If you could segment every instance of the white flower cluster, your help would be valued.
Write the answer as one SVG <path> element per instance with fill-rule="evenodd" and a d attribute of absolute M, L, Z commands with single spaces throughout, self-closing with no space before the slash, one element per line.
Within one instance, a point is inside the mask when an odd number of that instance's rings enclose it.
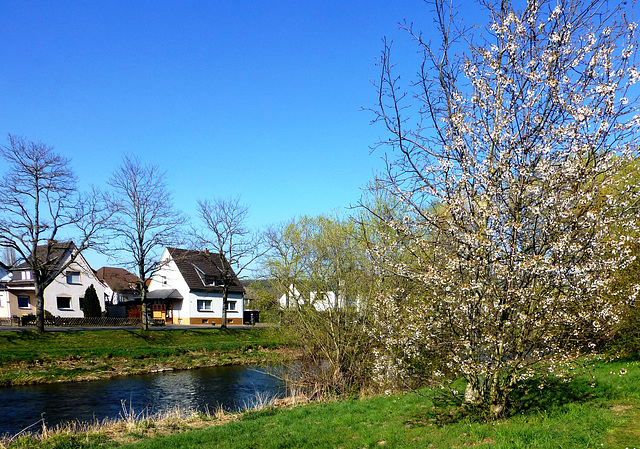
<path fill-rule="evenodd" d="M 638 170 L 635 160 L 638 154 L 636 102 L 627 88 L 638 80 L 638 70 L 630 64 L 636 51 L 635 24 L 625 24 L 623 19 L 607 24 L 587 20 L 589 12 L 580 10 L 580 2 L 564 2 L 551 10 L 540 7 L 547 2 L 530 2 L 522 13 L 495 8 L 486 34 L 466 41 L 488 43 L 474 46 L 460 60 L 432 58 L 434 75 L 425 75 L 415 84 L 425 89 L 414 96 L 427 103 L 431 123 L 413 131 L 390 126 L 392 147 L 404 149 L 389 170 L 387 189 L 408 211 L 400 220 L 387 219 L 388 235 L 370 252 L 380 265 L 412 286 L 411 294 L 394 291 L 379 296 L 372 333 L 383 347 L 376 373 L 404 377 L 419 359 L 428 360 L 436 378 L 444 371 L 466 375 L 475 393 L 498 402 L 521 381 L 532 376 L 543 361 L 553 373 L 563 376 L 570 371 L 565 365 L 620 320 L 622 299 L 611 288 L 616 272 L 634 260 L 631 248 L 640 235 L 637 205 L 640 194 L 624 170 Z M 437 353 L 439 369 L 426 357 Z M 453 77 L 459 61 L 463 77 Z M 406 118 L 395 116 L 393 124 L 406 123 Z M 405 110 L 397 103 L 394 112 Z"/>

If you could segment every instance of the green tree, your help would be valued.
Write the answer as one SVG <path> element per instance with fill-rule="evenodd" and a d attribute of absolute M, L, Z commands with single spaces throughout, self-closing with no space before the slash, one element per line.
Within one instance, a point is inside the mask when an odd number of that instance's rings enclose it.
<path fill-rule="evenodd" d="M 372 279 L 369 261 L 354 221 L 333 216 L 305 217 L 283 224 L 279 230 L 271 229 L 270 237 L 271 250 L 265 259 L 266 277 L 274 280 L 283 296 L 283 330 L 293 344 L 297 345 L 301 354 L 298 383 L 306 394 L 347 395 L 355 394 L 369 384 L 372 362 L 371 338 L 366 331 L 368 316 L 368 299 L 372 290 Z"/>
<path fill-rule="evenodd" d="M 92 283 L 86 290 L 84 295 L 83 302 L 83 309 L 84 317 L 88 318 L 91 317 L 101 317 L 102 313 L 100 302 L 95 289 Z"/>

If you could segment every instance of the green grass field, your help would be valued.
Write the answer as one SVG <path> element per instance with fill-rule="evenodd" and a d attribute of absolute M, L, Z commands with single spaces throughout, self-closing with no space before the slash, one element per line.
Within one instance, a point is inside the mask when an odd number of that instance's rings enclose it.
<path fill-rule="evenodd" d="M 640 361 L 636 358 L 598 365 L 594 370 L 595 379 L 585 375 L 571 383 L 553 384 L 536 394 L 536 400 L 527 404 L 532 408 L 520 412 L 508 419 L 494 422 L 476 423 L 464 419 L 442 424 L 442 410 L 436 408 L 430 399 L 414 393 L 389 397 L 314 404 L 287 410 L 271 409 L 248 413 L 239 421 L 221 426 L 159 438 L 149 439 L 127 447 L 140 449 L 199 448 L 359 448 L 368 447 L 419 448 L 453 448 L 457 447 L 508 448 L 640 448 Z"/>
<path fill-rule="evenodd" d="M 269 360 L 273 355 L 273 350 L 282 345 L 277 334 L 266 328 L 221 330 L 211 329 L 158 330 L 144 331 L 136 329 L 126 330 L 105 330 L 37 333 L 33 331 L 0 332 L 0 385 L 24 384 L 31 383 L 98 379 L 145 372 L 156 369 L 181 369 L 229 364 L 255 363 Z"/>

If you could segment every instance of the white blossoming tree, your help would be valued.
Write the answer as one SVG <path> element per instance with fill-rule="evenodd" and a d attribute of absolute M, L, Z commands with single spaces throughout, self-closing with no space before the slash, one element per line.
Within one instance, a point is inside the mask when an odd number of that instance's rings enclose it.
<path fill-rule="evenodd" d="M 403 87 L 392 63 L 391 46 L 387 41 L 381 58 L 377 118 L 390 132 L 382 144 L 387 148 L 388 170 L 378 183 L 410 211 L 401 218 L 377 212 L 391 232 L 378 238 L 372 252 L 387 272 L 400 276 L 415 287 L 384 292 L 377 307 L 377 325 L 374 331 L 387 355 L 381 354 L 379 372 L 401 376 L 407 367 L 418 366 L 427 371 L 431 354 L 437 354 L 440 365 L 431 374 L 460 374 L 468 380 L 462 402 L 483 408 L 496 417 L 505 412 L 512 391 L 544 366 L 548 373 L 582 353 L 619 320 L 620 304 L 628 300 L 607 291 L 614 273 L 631 262 L 630 234 L 618 230 L 635 229 L 637 192 L 629 186 L 629 176 L 622 170 L 637 153 L 637 132 L 640 121 L 632 95 L 639 73 L 634 63 L 637 46 L 635 27 L 622 8 L 601 0 L 527 0 L 515 8 L 510 1 L 479 1 L 479 8 L 488 18 L 487 26 L 463 29 L 456 25 L 456 15 L 447 2 L 435 0 L 434 15 L 441 39 L 436 47 L 408 24 L 405 28 L 423 51 L 424 58 L 416 82 Z"/>

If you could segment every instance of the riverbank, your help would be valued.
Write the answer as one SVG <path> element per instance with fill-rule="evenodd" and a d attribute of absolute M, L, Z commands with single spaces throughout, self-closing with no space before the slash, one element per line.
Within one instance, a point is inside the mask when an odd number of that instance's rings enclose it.
<path fill-rule="evenodd" d="M 135 328 L 111 330 L 88 330 L 38 333 L 28 330 L 0 333 L 0 386 L 21 385 L 40 383 L 98 380 L 130 375 L 236 364 L 243 365 L 281 362 L 288 357 L 288 352 L 277 332 L 269 328 L 234 329 L 206 328 L 158 329 L 146 331 Z"/>
<path fill-rule="evenodd" d="M 535 393 L 522 391 L 527 406 L 503 421 L 477 422 L 457 417 L 455 408 L 439 408 L 430 398 L 434 393 L 427 390 L 416 393 L 279 407 L 265 401 L 255 409 L 229 415 L 220 412 L 179 416 L 169 413 L 155 420 L 144 417 L 138 420 L 126 418 L 121 421 L 74 432 L 72 428 L 48 429 L 45 438 L 23 437 L 0 442 L 0 447 L 42 449 L 63 448 L 86 449 L 109 448 L 155 449 L 176 448 L 184 449 L 235 448 L 330 447 L 356 448 L 367 447 L 420 448 L 480 447 L 485 448 L 555 448 L 559 447 L 640 448 L 640 357 L 633 357 L 595 365 L 591 372 L 568 383 L 549 381 L 543 386 L 533 383 L 529 386 Z"/>

